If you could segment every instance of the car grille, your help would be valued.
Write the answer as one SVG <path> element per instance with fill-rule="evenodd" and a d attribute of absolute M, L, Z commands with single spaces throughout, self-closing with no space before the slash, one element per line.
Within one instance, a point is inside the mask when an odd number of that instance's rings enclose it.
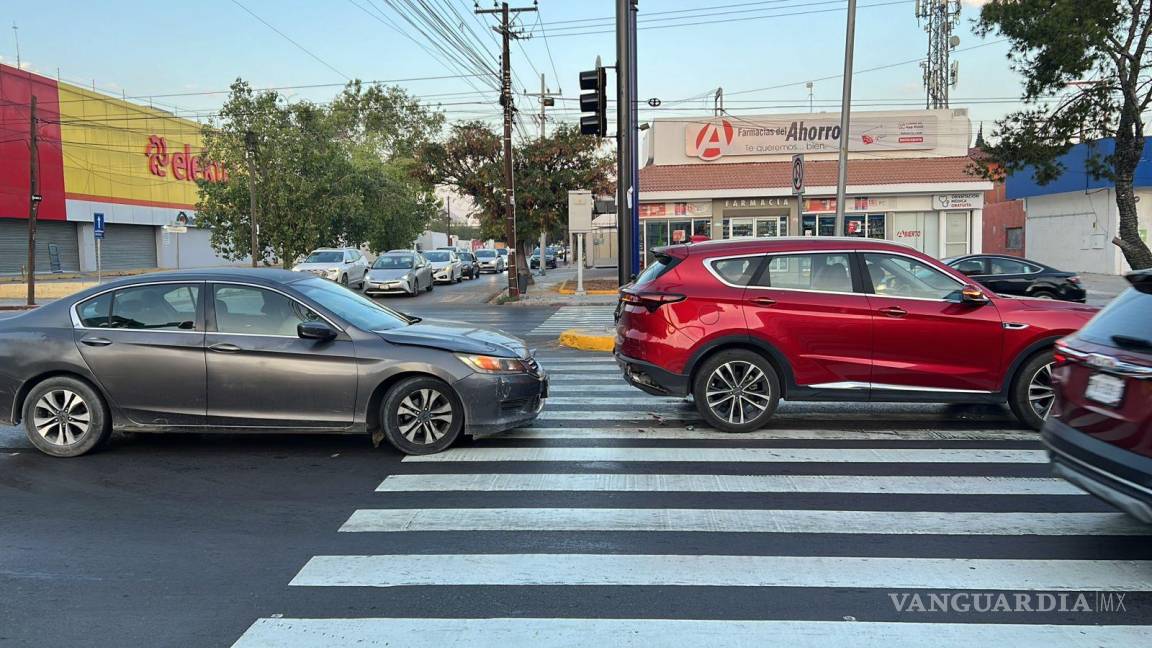
<path fill-rule="evenodd" d="M 531 375 L 538 376 L 540 373 L 540 365 L 534 357 L 530 356 L 523 360 L 524 363 L 528 370 Z"/>

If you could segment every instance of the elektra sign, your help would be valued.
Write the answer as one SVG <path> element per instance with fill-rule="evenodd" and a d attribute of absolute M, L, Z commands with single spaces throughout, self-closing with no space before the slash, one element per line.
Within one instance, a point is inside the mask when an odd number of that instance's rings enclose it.
<path fill-rule="evenodd" d="M 816 118 L 783 121 L 723 119 L 701 125 L 689 123 L 685 128 L 686 155 L 705 161 L 713 161 L 725 156 L 791 154 L 809 152 L 836 152 L 840 146 L 841 128 L 837 120 Z M 913 119 L 862 119 L 853 121 L 850 130 L 849 151 L 920 150 L 934 149 L 936 144 L 937 121 L 935 116 L 928 115 Z"/>

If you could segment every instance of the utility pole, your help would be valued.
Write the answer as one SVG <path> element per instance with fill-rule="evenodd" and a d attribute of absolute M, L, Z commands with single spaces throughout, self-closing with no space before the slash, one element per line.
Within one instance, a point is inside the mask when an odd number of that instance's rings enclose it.
<path fill-rule="evenodd" d="M 248 182 L 250 197 L 251 254 L 252 268 L 258 267 L 258 236 L 259 223 L 257 215 L 258 204 L 257 195 L 256 171 L 257 167 L 256 160 L 258 140 L 255 133 L 249 130 L 245 132 L 245 144 L 247 152 Z"/>
<path fill-rule="evenodd" d="M 630 282 L 639 269 L 638 219 L 637 162 L 638 153 L 636 123 L 636 0 L 616 0 L 617 71 L 617 174 L 618 282 L 622 286 Z"/>
<path fill-rule="evenodd" d="M 18 33 L 18 24 L 14 21 L 12 25 L 12 29 L 14 33 L 15 44 L 16 50 L 16 55 L 17 69 L 22 69 L 20 47 Z"/>
<path fill-rule="evenodd" d="M 851 107 L 856 0 L 848 0 L 842 95 L 839 146 L 839 158 L 836 205 L 836 217 L 834 232 L 835 236 L 844 236 L 844 230 L 847 172 Z"/>
<path fill-rule="evenodd" d="M 31 306 L 35 305 L 36 239 L 37 235 L 37 218 L 38 206 L 43 197 L 39 193 L 38 125 L 37 112 L 37 97 L 33 94 L 30 101 L 29 158 L 30 170 L 30 181 L 28 233 L 27 286 L 27 305 Z"/>
<path fill-rule="evenodd" d="M 515 108 L 512 89 L 510 54 L 510 42 L 512 38 L 518 38 L 520 34 L 512 32 L 510 25 L 510 16 L 523 12 L 535 12 L 537 7 L 510 8 L 508 2 L 502 2 L 499 8 L 489 9 L 475 9 L 476 14 L 499 14 L 502 24 L 495 30 L 502 35 L 502 85 L 500 102 L 503 108 L 503 143 L 505 186 L 505 233 L 512 261 L 508 268 L 509 297 L 515 300 L 520 296 L 518 273 L 519 252 L 517 246 L 512 131 Z"/>
<path fill-rule="evenodd" d="M 543 141 L 546 136 L 546 109 L 555 105 L 555 97 L 561 93 L 553 93 L 547 88 L 544 73 L 540 73 L 540 93 L 524 93 L 528 96 L 537 97 L 540 105 L 540 112 L 538 116 L 540 129 L 540 140 Z M 545 253 L 547 236 L 547 214 L 541 212 L 541 230 L 539 243 L 541 254 L 540 275 L 546 275 Z"/>

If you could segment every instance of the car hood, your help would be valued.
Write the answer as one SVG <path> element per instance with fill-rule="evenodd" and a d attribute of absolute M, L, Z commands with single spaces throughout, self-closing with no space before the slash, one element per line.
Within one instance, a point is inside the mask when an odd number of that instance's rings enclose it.
<path fill-rule="evenodd" d="M 401 279 L 413 271 L 410 269 L 373 269 L 369 271 L 369 280 L 381 281 Z"/>
<path fill-rule="evenodd" d="M 336 263 L 301 263 L 293 267 L 293 272 L 321 270 L 322 271 L 333 270 L 341 268 L 342 264 Z"/>
<path fill-rule="evenodd" d="M 430 261 L 429 263 L 433 269 L 442 269 L 450 266 L 453 263 L 450 261 L 446 261 L 440 262 Z"/>
<path fill-rule="evenodd" d="M 1072 302 L 1011 296 L 999 296 L 996 304 L 1004 321 L 1017 321 L 1025 323 L 1042 325 L 1047 328 L 1068 329 L 1075 330 L 1080 328 L 1101 310 L 1100 308 Z"/>
<path fill-rule="evenodd" d="M 390 343 L 439 349 L 454 352 L 491 355 L 503 357 L 526 357 L 527 347 L 523 341 L 495 330 L 477 327 L 468 323 L 445 320 L 423 320 L 419 322 L 405 327 L 376 332 Z"/>

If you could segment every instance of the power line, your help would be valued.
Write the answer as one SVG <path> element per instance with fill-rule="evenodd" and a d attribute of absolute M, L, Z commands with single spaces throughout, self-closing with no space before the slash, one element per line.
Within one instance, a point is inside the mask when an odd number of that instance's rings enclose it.
<path fill-rule="evenodd" d="M 723 5 L 715 5 L 705 9 L 697 8 L 651 12 L 645 12 L 645 16 L 650 16 L 685 13 L 691 13 L 736 7 L 759 5 L 778 4 L 784 2 L 791 2 L 796 0 L 763 0 L 756 2 L 747 2 Z M 574 19 L 554 21 L 552 25 L 588 22 L 604 22 L 613 23 L 616 19 L 615 15 L 598 18 Z"/>
<path fill-rule="evenodd" d="M 826 0 L 811 2 L 804 0 L 774 0 L 774 2 L 752 4 L 770 4 L 793 3 L 769 8 L 759 7 L 759 8 L 728 11 L 715 11 L 718 7 L 697 8 L 668 12 L 645 13 L 645 17 L 637 21 L 641 26 L 656 23 L 675 21 L 693 20 L 699 18 L 712 18 L 719 16 L 744 14 L 768 11 L 776 11 L 816 5 L 839 4 L 845 0 Z M 610 26 L 612 21 L 603 24 L 581 25 L 555 28 L 554 33 L 569 31 L 585 30 Z M 664 13 L 688 14 L 664 17 L 653 17 Z"/>
<path fill-rule="evenodd" d="M 346 79 L 351 80 L 351 78 L 333 66 L 275 27 L 237 0 L 232 0 L 233 3 L 242 9 L 254 18 L 285 39 L 323 65 Z"/>

